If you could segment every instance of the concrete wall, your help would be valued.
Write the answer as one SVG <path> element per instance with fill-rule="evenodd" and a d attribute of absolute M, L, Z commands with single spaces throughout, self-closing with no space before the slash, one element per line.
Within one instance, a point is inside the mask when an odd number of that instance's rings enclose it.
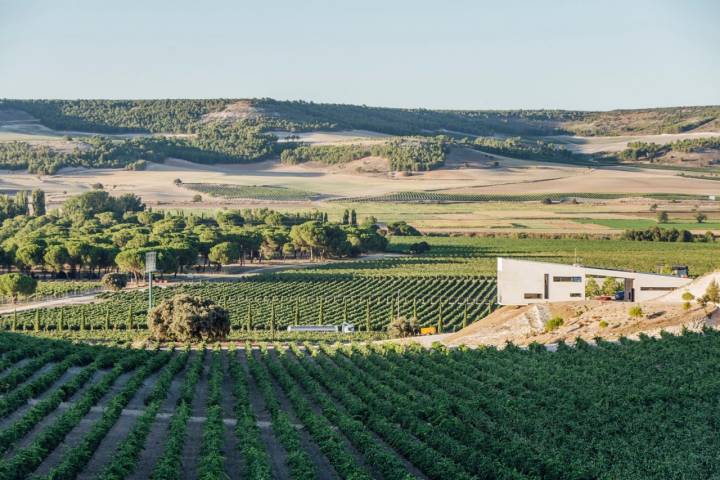
<path fill-rule="evenodd" d="M 522 305 L 552 301 L 575 301 L 584 299 L 585 283 L 588 276 L 601 277 L 596 280 L 602 285 L 603 277 L 610 277 L 625 281 L 626 287 L 633 286 L 635 301 L 647 301 L 666 295 L 671 291 L 689 283 L 690 279 L 664 275 L 660 275 L 568 265 L 503 258 L 497 258 L 498 303 L 502 305 Z M 538 294 L 540 298 L 528 298 L 526 297 Z M 545 284 L 547 274 L 547 290 Z M 565 281 L 569 279 L 581 281 Z M 629 290 L 625 293 L 629 298 Z"/>

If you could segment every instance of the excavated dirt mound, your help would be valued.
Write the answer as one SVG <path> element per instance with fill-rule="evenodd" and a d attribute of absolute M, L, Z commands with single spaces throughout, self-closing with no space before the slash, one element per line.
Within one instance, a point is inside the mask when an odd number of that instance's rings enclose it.
<path fill-rule="evenodd" d="M 621 337 L 636 338 L 641 334 L 657 336 L 663 331 L 676 334 L 685 329 L 698 331 L 707 326 L 717 329 L 720 324 L 720 309 L 711 304 L 703 308 L 694 303 L 687 311 L 682 303 L 654 302 L 634 303 L 622 302 L 582 301 L 578 302 L 563 302 L 525 306 L 504 306 L 486 317 L 455 333 L 395 340 L 404 343 L 416 342 L 428 347 L 437 342 L 450 346 L 464 345 L 469 346 L 492 345 L 501 347 L 508 342 L 523 346 L 533 343 L 552 344 L 564 341 L 571 343 L 580 338 L 590 341 L 597 337 L 615 341 Z M 562 318 L 562 325 L 549 331 L 546 327 L 548 320 Z M 643 313 L 638 317 L 631 317 L 630 309 L 639 305 Z"/>

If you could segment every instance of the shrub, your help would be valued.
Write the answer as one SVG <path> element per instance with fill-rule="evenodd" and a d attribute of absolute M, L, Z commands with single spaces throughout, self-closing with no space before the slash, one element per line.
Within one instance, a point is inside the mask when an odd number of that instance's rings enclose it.
<path fill-rule="evenodd" d="M 608 325 L 607 321 L 603 320 L 602 319 L 599 323 L 599 327 L 602 328 L 607 328 L 608 326 Z"/>
<path fill-rule="evenodd" d="M 667 212 L 665 211 L 663 211 L 658 214 L 657 219 L 658 223 L 663 224 L 665 224 L 669 222 L 669 216 Z"/>
<path fill-rule="evenodd" d="M 119 291 L 126 287 L 128 282 L 128 278 L 126 274 L 120 273 L 106 273 L 102 278 L 101 282 L 103 286 L 107 289 L 115 291 Z"/>
<path fill-rule="evenodd" d="M 169 340 L 174 341 L 217 341 L 226 337 L 230 330 L 229 313 L 210 300 L 184 294 L 179 294 L 170 299 L 164 300 L 148 314 L 148 327 L 152 338 L 159 341 Z"/>
<path fill-rule="evenodd" d="M 546 321 L 544 325 L 545 332 L 550 332 L 556 330 L 561 326 L 564 324 L 564 319 L 558 316 L 553 318 Z"/>
<path fill-rule="evenodd" d="M 392 320 L 388 328 L 388 333 L 391 338 L 402 338 L 415 335 L 418 333 L 418 328 L 415 320 L 404 317 L 398 317 Z"/>
<path fill-rule="evenodd" d="M 705 295 L 709 302 L 720 303 L 720 287 L 716 280 L 712 280 L 708 286 L 706 290 Z"/>
<path fill-rule="evenodd" d="M 634 306 L 629 309 L 628 314 L 631 318 L 638 318 L 642 316 L 643 312 L 642 308 L 638 305 L 639 306 Z"/>
<path fill-rule="evenodd" d="M 683 303 L 683 310 L 687 311 L 688 310 L 691 308 L 691 305 L 689 301 L 687 301 Z"/>
<path fill-rule="evenodd" d="M 602 292 L 597 282 L 594 278 L 591 277 L 587 279 L 585 286 L 585 298 L 591 298 L 599 296 Z"/>
<path fill-rule="evenodd" d="M 196 203 L 198 203 L 202 201 L 202 196 L 200 194 L 196 194 L 192 197 L 192 201 Z"/>
<path fill-rule="evenodd" d="M 414 243 L 409 246 L 409 252 L 412 254 L 420 254 L 428 252 L 430 250 L 430 246 L 427 242 L 423 241 L 415 243 Z"/>
<path fill-rule="evenodd" d="M 691 292 L 687 291 L 685 291 L 682 295 L 681 299 L 687 302 L 691 301 L 695 298 L 694 296 Z"/>
<path fill-rule="evenodd" d="M 97 190 L 103 190 L 104 188 L 103 184 L 98 182 L 99 183 L 96 183 L 92 184 L 92 189 Z"/>

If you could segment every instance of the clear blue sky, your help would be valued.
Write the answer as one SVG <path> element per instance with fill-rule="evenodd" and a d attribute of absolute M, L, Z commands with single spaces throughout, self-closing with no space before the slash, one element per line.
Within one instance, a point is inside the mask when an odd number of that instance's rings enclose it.
<path fill-rule="evenodd" d="M 349 1 L 245 1 L 181 0 L 63 1 L 0 0 L 0 98 L 137 98 L 266 97 L 389 106 L 441 108 L 539 108 L 602 109 L 684 105 L 720 104 L 720 0 L 529 1 L 425 1 L 365 0 Z"/>

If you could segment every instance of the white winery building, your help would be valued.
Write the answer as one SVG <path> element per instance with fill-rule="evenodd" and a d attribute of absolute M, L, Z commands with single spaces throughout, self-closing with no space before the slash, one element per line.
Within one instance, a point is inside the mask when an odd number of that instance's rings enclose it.
<path fill-rule="evenodd" d="M 659 297 L 690 283 L 691 279 L 685 277 L 599 268 L 504 258 L 498 257 L 497 262 L 497 295 L 499 305 L 525 305 L 533 303 L 585 300 L 585 285 L 588 278 L 596 278 L 600 286 L 606 277 L 614 278 L 624 283 L 624 301 L 648 301 Z"/>

